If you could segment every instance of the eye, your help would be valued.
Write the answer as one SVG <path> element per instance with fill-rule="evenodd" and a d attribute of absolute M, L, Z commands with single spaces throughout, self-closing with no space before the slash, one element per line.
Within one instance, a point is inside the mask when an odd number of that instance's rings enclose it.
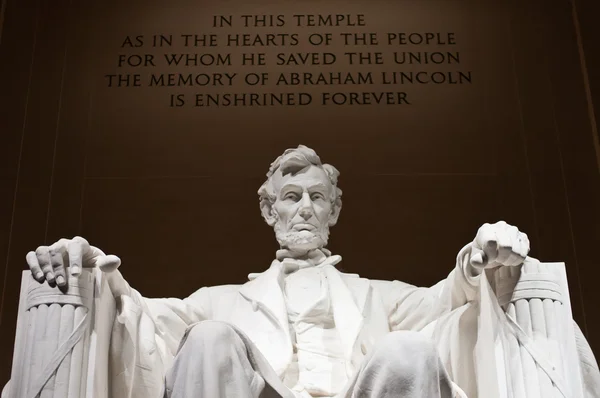
<path fill-rule="evenodd" d="M 284 195 L 284 200 L 288 200 L 297 201 L 301 198 L 300 197 L 297 193 L 293 192 L 289 192 Z"/>
<path fill-rule="evenodd" d="M 312 194 L 311 195 L 311 200 L 315 201 L 318 200 L 322 200 L 324 199 L 324 195 L 320 193 L 316 192 Z"/>

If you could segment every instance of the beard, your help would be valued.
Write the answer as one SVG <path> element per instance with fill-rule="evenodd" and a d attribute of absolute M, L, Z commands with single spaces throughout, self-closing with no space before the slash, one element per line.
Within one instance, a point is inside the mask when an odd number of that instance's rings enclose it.
<path fill-rule="evenodd" d="M 300 250 L 305 251 L 322 248 L 326 246 L 328 242 L 329 230 L 329 226 L 325 226 L 322 230 L 310 231 L 284 231 L 278 221 L 274 227 L 276 238 L 281 248 L 293 250 Z"/>

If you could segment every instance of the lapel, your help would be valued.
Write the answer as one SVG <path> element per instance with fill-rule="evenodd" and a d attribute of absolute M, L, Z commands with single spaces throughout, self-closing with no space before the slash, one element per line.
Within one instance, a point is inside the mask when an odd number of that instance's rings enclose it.
<path fill-rule="evenodd" d="M 346 275 L 337 270 L 334 266 L 342 260 L 340 256 L 335 255 L 330 257 L 321 265 L 329 283 L 329 289 L 334 319 L 339 334 L 346 351 L 347 357 L 351 357 L 356 340 L 363 327 L 365 306 L 368 296 L 370 284 L 367 279 L 360 278 L 356 275 Z M 283 277 L 280 261 L 275 260 L 267 271 L 259 274 L 253 274 L 249 276 L 251 280 L 240 287 L 240 294 L 250 302 L 255 310 L 261 310 L 276 323 L 285 335 L 287 340 L 292 341 L 288 325 L 288 316 L 281 285 Z"/>
<path fill-rule="evenodd" d="M 344 275 L 333 266 L 342 259 L 338 256 L 331 256 L 332 261 L 327 264 L 325 264 L 323 268 L 329 284 L 330 295 L 332 303 L 334 320 L 339 334 L 346 351 L 346 357 L 351 358 L 356 340 L 364 325 L 364 309 L 370 285 L 368 280 L 352 276 L 348 277 L 346 282 L 342 277 Z"/>
<path fill-rule="evenodd" d="M 270 268 L 266 271 L 262 273 L 249 275 L 250 281 L 241 286 L 239 291 L 241 295 L 249 301 L 255 311 L 262 310 L 285 334 L 287 340 L 290 340 L 290 331 L 289 333 L 287 310 L 281 288 L 280 281 L 282 277 L 280 263 L 274 260 Z"/>

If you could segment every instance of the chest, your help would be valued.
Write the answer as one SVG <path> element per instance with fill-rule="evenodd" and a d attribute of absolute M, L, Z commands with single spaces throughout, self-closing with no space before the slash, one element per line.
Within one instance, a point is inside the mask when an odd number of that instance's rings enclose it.
<path fill-rule="evenodd" d="M 317 268 L 309 268 L 300 270 L 286 277 L 283 284 L 283 294 L 288 314 L 292 321 L 296 320 L 300 317 L 315 319 L 327 319 L 333 322 L 333 315 L 331 306 L 330 289 L 326 274 Z"/>

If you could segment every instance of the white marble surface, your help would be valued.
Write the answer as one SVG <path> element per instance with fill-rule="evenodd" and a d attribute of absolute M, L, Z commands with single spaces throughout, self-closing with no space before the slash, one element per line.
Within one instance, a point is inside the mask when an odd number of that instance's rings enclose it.
<path fill-rule="evenodd" d="M 448 277 L 432 287 L 421 288 L 397 281 L 375 281 L 340 272 L 334 267 L 342 259 L 326 250 L 331 226 L 336 225 L 342 206 L 337 169 L 322 162 L 312 149 L 301 146 L 284 152 L 271 166 L 265 182 L 259 189 L 261 213 L 281 246 L 267 271 L 252 274 L 246 284 L 202 288 L 186 299 L 147 299 L 125 281 L 118 269 L 121 260 L 92 246 L 83 238 L 63 239 L 49 246 L 41 246 L 26 255 L 32 275 L 40 283 L 66 287 L 68 274 L 77 279 L 83 268 L 98 268 L 104 272 L 108 289 L 118 304 L 112 321 L 112 344 L 107 354 L 110 362 L 108 394 L 113 397 L 160 397 L 163 391 L 163 380 L 176 354 L 179 343 L 189 325 L 205 320 L 217 320 L 231 323 L 246 333 L 281 379 L 299 396 L 308 396 L 315 391 L 333 396 L 360 366 L 369 350 L 386 334 L 396 330 L 417 330 L 432 339 L 459 395 L 465 393 L 470 397 L 568 397 L 600 396 L 600 379 L 595 360 L 577 328 L 563 329 L 564 324 L 572 324 L 563 266 L 546 266 L 528 257 L 529 241 L 526 234 L 502 221 L 483 225 L 459 253 Z M 65 334 L 60 307 L 50 306 L 44 322 L 61 336 Z M 31 341 L 35 344 L 42 339 L 36 325 Z M 505 295 L 497 297 L 491 289 L 501 285 Z M 42 351 L 49 355 L 57 348 L 46 346 Z M 320 269 L 319 273 L 303 272 L 310 267 Z M 311 333 L 303 334 L 308 322 Z M 63 377 L 60 371 L 54 377 Z"/>

